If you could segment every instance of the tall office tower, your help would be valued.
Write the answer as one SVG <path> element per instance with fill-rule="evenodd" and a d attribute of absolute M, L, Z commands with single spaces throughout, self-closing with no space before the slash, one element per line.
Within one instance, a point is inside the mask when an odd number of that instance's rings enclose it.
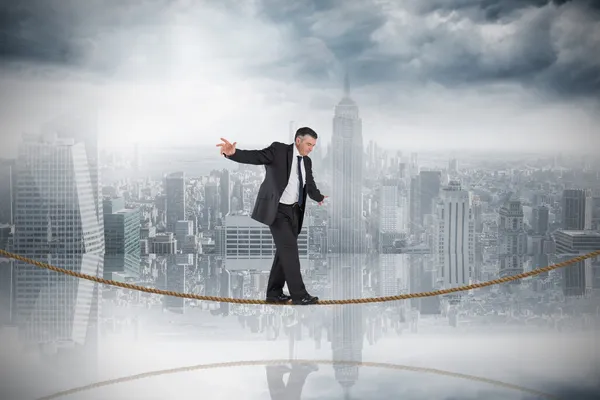
<path fill-rule="evenodd" d="M 600 231 L 600 188 L 596 188 L 592 190 L 591 213 L 592 213 L 591 220 L 591 229 L 596 231 Z"/>
<path fill-rule="evenodd" d="M 409 171 L 411 177 L 418 175 L 419 171 L 418 157 L 418 153 L 414 152 L 412 152 L 410 156 Z"/>
<path fill-rule="evenodd" d="M 480 233 L 483 231 L 483 206 L 481 200 L 479 196 L 475 195 L 472 199 L 472 205 L 473 215 L 475 222 L 475 232 Z"/>
<path fill-rule="evenodd" d="M 212 230 L 215 226 L 220 213 L 219 194 L 219 187 L 217 181 L 211 179 L 211 180 L 205 183 L 204 190 L 204 195 L 203 224 L 207 229 Z"/>
<path fill-rule="evenodd" d="M 451 158 L 453 159 L 449 160 L 449 164 L 448 171 L 449 173 L 454 175 L 458 173 L 458 160 L 455 158 Z"/>
<path fill-rule="evenodd" d="M 532 218 L 531 225 L 534 235 L 539 235 L 543 236 L 548 232 L 549 226 L 549 208 L 545 205 L 541 205 L 533 208 L 532 213 Z"/>
<path fill-rule="evenodd" d="M 226 169 L 221 170 L 221 175 L 219 183 L 219 193 L 220 211 L 223 218 L 231 212 L 231 185 L 230 172 Z"/>
<path fill-rule="evenodd" d="M 13 224 L 14 204 L 15 190 L 16 184 L 15 179 L 16 177 L 15 160 L 0 160 L 0 224 Z"/>
<path fill-rule="evenodd" d="M 244 202 L 244 197 L 243 184 L 238 180 L 234 180 L 231 196 L 231 212 L 237 212 L 243 210 Z"/>
<path fill-rule="evenodd" d="M 425 216 L 435 214 L 434 206 L 439 195 L 441 186 L 441 171 L 420 171 L 418 175 L 411 178 L 410 189 L 410 227 L 411 233 L 418 233 L 426 230 L 430 227 L 425 226 Z"/>
<path fill-rule="evenodd" d="M 14 245 L 15 251 L 20 254 L 43 255 L 50 253 L 79 254 L 104 252 L 103 215 L 96 214 L 95 189 L 84 145 L 72 139 L 61 139 L 54 135 L 48 134 L 39 136 L 25 136 L 19 151 L 16 168 L 17 178 Z"/>
<path fill-rule="evenodd" d="M 440 193 L 442 178 L 440 171 L 420 171 L 418 176 L 419 176 L 420 183 L 419 187 L 420 191 L 419 198 L 420 196 L 420 215 L 422 224 L 426 215 L 435 214 L 434 206 Z"/>
<path fill-rule="evenodd" d="M 98 128 L 98 118 L 97 111 L 79 110 L 61 115 L 48 122 L 42 126 L 42 134 L 56 134 L 58 138 L 71 139 L 84 144 L 87 163 L 90 176 L 97 218 L 103 227 L 103 217 L 101 193 L 101 181 L 99 163 Z"/>
<path fill-rule="evenodd" d="M 399 200 L 398 180 L 386 179 L 382 183 L 379 189 L 380 228 L 382 232 L 398 232 L 401 230 L 400 223 Z"/>
<path fill-rule="evenodd" d="M 134 152 L 133 169 L 136 171 L 141 171 L 142 165 L 142 156 L 139 143 L 134 144 Z"/>
<path fill-rule="evenodd" d="M 140 270 L 141 240 L 140 208 L 130 209 L 125 208 L 125 202 L 123 197 L 113 198 L 108 197 L 103 199 L 104 224 L 105 242 L 105 254 L 104 275 L 106 279 L 113 279 L 113 273 L 117 273 L 138 279 Z"/>
<path fill-rule="evenodd" d="M 332 252 L 345 253 L 359 253 L 366 250 L 365 226 L 363 218 L 362 194 L 363 151 L 362 122 L 357 104 L 350 97 L 350 92 L 348 76 L 346 74 L 345 83 L 345 95 L 335 108 L 335 114 L 333 120 L 333 133 L 331 149 L 332 159 L 331 228 L 328 241 Z"/>
<path fill-rule="evenodd" d="M 448 186 L 443 188 L 437 207 L 436 229 L 437 233 L 436 248 L 444 287 L 455 287 L 468 284 L 471 276 L 470 272 L 473 266 L 475 249 L 474 220 L 472 210 L 472 198 L 470 192 L 462 189 L 461 184 L 457 181 L 450 181 Z"/>
<path fill-rule="evenodd" d="M 592 215 L 592 193 L 590 190 L 576 189 L 567 189 L 563 191 L 562 202 L 562 230 L 587 230 L 591 229 Z"/>
<path fill-rule="evenodd" d="M 105 245 L 102 217 L 97 214 L 94 183 L 84 144 L 71 139 L 61 139 L 55 134 L 35 135 L 25 135 L 19 149 L 16 167 L 17 180 L 15 218 L 14 249 L 16 253 L 71 270 L 97 276 L 102 276 Z M 32 342 L 71 342 L 83 344 L 91 333 L 90 329 L 99 325 L 89 322 L 97 319 L 99 311 L 99 289 L 97 284 L 60 274 L 53 273 L 25 263 L 17 262 L 15 266 L 15 320 L 21 331 L 23 339 Z"/>
<path fill-rule="evenodd" d="M 177 221 L 181 221 L 186 220 L 186 197 L 185 176 L 184 172 L 175 172 L 165 176 L 166 213 L 166 231 L 174 233 L 175 231 Z"/>
<path fill-rule="evenodd" d="M 410 179 L 409 202 L 409 212 L 410 216 L 409 223 L 409 230 L 412 234 L 416 234 L 422 231 L 421 211 L 420 192 L 420 181 L 418 176 L 414 176 Z"/>
<path fill-rule="evenodd" d="M 400 188 L 400 180 L 396 179 L 385 179 L 381 184 L 379 191 L 379 225 L 380 247 L 388 247 L 393 245 L 395 240 L 400 238 L 402 234 L 406 234 L 406 197 L 402 195 Z"/>
<path fill-rule="evenodd" d="M 520 201 L 515 199 L 510 199 L 499 209 L 498 238 L 498 255 L 500 263 L 500 276 L 508 276 L 518 274 L 523 272 L 523 268 L 524 258 L 527 253 L 527 235 L 524 229 L 524 214 L 522 205 Z M 518 281 L 513 282 L 518 283 Z"/>

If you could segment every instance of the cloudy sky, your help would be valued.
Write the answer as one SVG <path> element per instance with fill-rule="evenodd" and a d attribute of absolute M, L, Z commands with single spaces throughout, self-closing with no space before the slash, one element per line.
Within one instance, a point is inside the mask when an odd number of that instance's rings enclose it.
<path fill-rule="evenodd" d="M 287 140 L 289 120 L 315 128 L 326 143 L 331 136 L 333 107 L 341 99 L 344 71 L 349 71 L 353 97 L 360 106 L 365 142 L 372 139 L 391 147 L 552 150 L 588 149 L 600 143 L 600 1 L 496 0 L 228 0 L 222 1 L 162 0 L 43 0 L 3 1 L 0 10 L 0 129 L 4 143 L 0 155 L 15 151 L 19 133 L 38 130 L 41 123 L 60 113 L 83 108 L 98 109 L 100 140 L 105 145 L 140 143 L 193 145 L 214 144 L 222 136 L 243 144 L 265 144 L 273 140 Z"/>

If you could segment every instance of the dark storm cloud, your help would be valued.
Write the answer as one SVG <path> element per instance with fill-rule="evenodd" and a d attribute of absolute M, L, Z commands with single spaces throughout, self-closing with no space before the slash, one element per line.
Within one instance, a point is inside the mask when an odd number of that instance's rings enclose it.
<path fill-rule="evenodd" d="M 479 41 L 473 44 L 468 37 L 468 33 L 461 35 L 448 34 L 446 26 L 434 31 L 435 37 L 430 46 L 442 54 L 443 49 L 448 49 L 444 57 L 434 58 L 424 64 L 427 75 L 421 77 L 433 76 L 437 81 L 450 86 L 455 85 L 516 80 L 524 83 L 535 79 L 535 77 L 553 66 L 558 56 L 550 37 L 550 29 L 551 21 L 544 16 L 540 15 L 517 28 L 508 54 L 501 52 L 496 48 L 487 47 L 485 42 Z M 424 48 L 417 44 L 416 48 Z"/>
<path fill-rule="evenodd" d="M 263 15 L 276 23 L 288 24 L 294 27 L 298 37 L 306 37 L 315 34 L 322 39 L 326 39 L 328 47 L 340 59 L 350 58 L 361 54 L 373 44 L 369 38 L 371 34 L 386 22 L 386 17 L 383 10 L 370 2 L 356 2 L 352 0 L 313 0 L 298 2 L 284 2 L 280 0 L 265 0 L 260 3 L 259 15 Z M 334 24 L 347 23 L 347 28 L 339 35 L 327 35 L 326 31 Z"/>
<path fill-rule="evenodd" d="M 415 85 L 433 81 L 451 87 L 488 83 L 517 83 L 559 95 L 597 97 L 600 92 L 600 39 L 597 25 L 600 20 L 600 1 L 534 0 L 435 0 L 431 1 L 409 0 L 397 4 L 371 0 L 285 2 L 273 0 L 262 0 L 261 15 L 273 22 L 292 29 L 298 49 L 307 36 L 320 41 L 335 56 L 337 75 L 345 67 L 350 69 L 354 86 L 371 85 Z M 323 85 L 323 78 L 332 71 L 319 59 L 303 57 L 298 54 L 284 62 L 290 63 L 298 74 L 294 78 Z M 514 30 L 509 35 L 498 39 L 487 37 L 479 30 L 483 24 Z M 385 49 L 375 36 L 395 26 L 395 37 L 390 37 Z M 443 23 L 427 24 L 426 18 L 447 18 Z M 352 29 L 335 33 L 339 26 L 351 22 Z M 559 62 L 561 53 L 578 53 Z M 574 10 L 589 18 L 585 21 L 575 20 L 578 15 Z M 588 35 L 586 39 L 572 40 L 582 32 Z M 405 12 L 401 18 L 393 14 L 399 10 Z M 566 6 L 572 14 L 559 14 L 566 11 Z M 264 65 L 268 69 L 273 65 Z"/>
<path fill-rule="evenodd" d="M 454 11 L 465 12 L 470 12 L 472 16 L 482 17 L 488 20 L 496 20 L 513 17 L 516 12 L 532 7 L 539 8 L 551 4 L 559 6 L 574 0 L 437 0 L 426 1 L 410 0 L 411 8 L 420 14 L 428 14 L 434 12 L 450 12 Z M 588 3 L 588 0 L 579 1 L 575 0 L 577 3 Z M 589 0 L 590 4 L 594 0 Z"/>
<path fill-rule="evenodd" d="M 142 1 L 131 0 L 125 6 L 120 0 L 87 0 L 83 2 L 76 0 L 30 0 L 26 1 L 3 1 L 0 5 L 0 61 L 31 62 L 40 64 L 71 67 L 84 66 L 98 72 L 110 72 L 114 66 L 113 61 L 103 56 L 95 57 L 98 52 L 96 41 L 100 35 L 110 36 L 124 27 L 129 29 L 139 26 L 155 26 L 161 23 L 162 17 L 157 11 L 171 2 L 164 0 Z"/>
<path fill-rule="evenodd" d="M 256 0 L 256 9 L 248 15 L 279 28 L 288 43 L 289 50 L 266 62 L 252 60 L 248 73 L 286 81 L 301 81 L 308 87 L 340 87 L 344 70 L 349 69 L 353 86 L 374 85 L 390 91 L 402 90 L 403 86 L 416 86 L 435 81 L 450 88 L 491 83 L 517 83 L 561 96 L 591 96 L 597 98 L 600 91 L 600 1 L 568 0 L 405 0 L 401 2 L 378 0 Z M 154 35 L 147 46 L 168 51 L 169 41 L 161 38 L 161 26 L 168 24 L 174 10 L 192 25 L 196 14 L 188 13 L 189 8 L 200 14 L 203 7 L 219 7 L 239 16 L 246 12 L 249 2 L 243 6 L 233 1 L 213 2 L 146 0 L 122 2 L 115 0 L 34 0 L 25 2 L 4 2 L 0 7 L 0 56 L 3 61 L 26 61 L 42 64 L 81 67 L 97 73 L 110 74 L 128 54 L 118 33 L 125 31 L 129 42 L 137 43 L 136 28 L 146 27 L 145 35 Z M 165 59 L 152 61 L 155 66 L 170 61 Z M 222 28 L 236 30 L 235 26 Z"/>
<path fill-rule="evenodd" d="M 386 23 L 387 18 L 383 9 L 374 2 L 369 1 L 339 0 L 317 0 L 299 1 L 263 0 L 258 2 L 258 17 L 291 30 L 297 51 L 290 57 L 277 63 L 261 66 L 268 69 L 281 67 L 283 62 L 297 72 L 295 77 L 319 86 L 324 84 L 329 85 L 336 82 L 330 82 L 332 73 L 339 76 L 347 66 L 374 45 L 370 35 Z M 327 52 L 311 52 L 307 54 L 303 49 L 307 42 L 314 44 L 320 42 Z M 337 65 L 332 65 L 327 56 L 329 54 L 335 58 Z"/>
<path fill-rule="evenodd" d="M 67 15 L 58 15 L 62 10 L 58 10 L 49 2 L 34 1 L 29 3 L 19 2 L 3 2 L 0 6 L 0 54 L 3 60 L 24 60 L 48 63 L 69 64 L 77 62 L 82 50 L 81 45 L 85 39 L 78 37 L 72 39 L 74 26 L 70 24 Z"/>

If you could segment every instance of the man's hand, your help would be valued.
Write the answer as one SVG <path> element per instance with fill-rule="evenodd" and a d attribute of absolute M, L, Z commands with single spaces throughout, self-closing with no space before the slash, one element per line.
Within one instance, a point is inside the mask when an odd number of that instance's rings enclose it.
<path fill-rule="evenodd" d="M 235 153 L 236 149 L 235 147 L 237 142 L 234 142 L 232 145 L 230 142 L 223 138 L 221 138 L 221 139 L 223 143 L 220 143 L 215 146 L 220 147 L 220 154 L 224 155 L 229 156 L 233 155 Z"/>
<path fill-rule="evenodd" d="M 324 202 L 327 197 L 328 199 L 328 196 L 324 196 L 323 200 L 319 202 L 318 201 L 318 205 L 322 205 Z"/>

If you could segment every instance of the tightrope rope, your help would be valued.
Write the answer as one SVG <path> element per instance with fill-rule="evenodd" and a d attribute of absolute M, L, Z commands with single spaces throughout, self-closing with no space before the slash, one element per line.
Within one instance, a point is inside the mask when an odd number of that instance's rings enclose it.
<path fill-rule="evenodd" d="M 476 289 L 509 282 L 541 274 L 553 270 L 569 266 L 588 259 L 600 256 L 600 249 L 586 254 L 555 264 L 519 274 L 504 277 L 484 282 L 457 287 L 426 292 L 413 293 L 390 296 L 355 299 L 327 300 L 319 300 L 317 305 L 363 304 L 368 303 L 385 302 L 443 295 Z M 183 293 L 153 288 L 110 280 L 65 269 L 31 259 L 0 249 L 0 255 L 56 272 L 74 277 L 112 286 L 154 294 L 205 301 L 221 302 L 241 304 L 291 305 L 291 302 L 285 303 L 268 303 L 264 300 L 232 298 L 213 296 L 207 296 L 189 293 Z"/>
<path fill-rule="evenodd" d="M 202 370 L 231 367 L 252 366 L 261 366 L 297 364 L 323 364 L 347 366 L 358 366 L 389 369 L 433 374 L 474 381 L 501 387 L 506 389 L 515 390 L 552 400 L 559 399 L 556 396 L 536 390 L 504 382 L 482 377 L 431 368 L 419 367 L 377 362 L 340 361 L 328 360 L 313 360 L 299 359 L 297 360 L 258 360 L 214 363 L 175 368 L 171 369 L 147 372 L 129 376 L 94 383 L 66 390 L 37 399 L 40 400 L 51 400 L 69 395 L 112 385 L 124 383 L 156 376 L 167 375 Z"/>

